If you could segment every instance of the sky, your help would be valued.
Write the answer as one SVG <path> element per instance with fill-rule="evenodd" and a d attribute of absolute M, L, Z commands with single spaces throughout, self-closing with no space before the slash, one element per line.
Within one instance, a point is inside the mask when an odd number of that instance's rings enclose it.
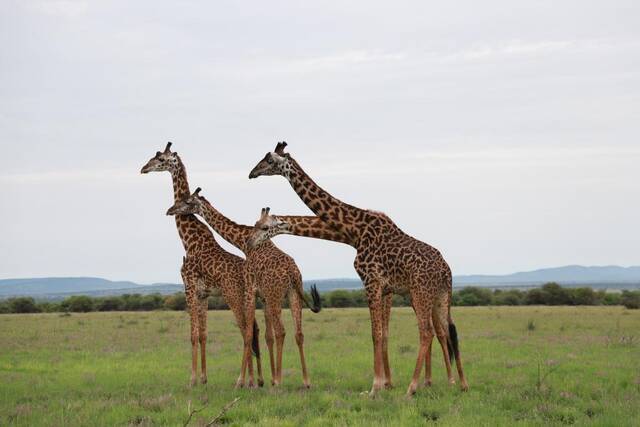
<path fill-rule="evenodd" d="M 636 1 L 585 1 L 487 2 L 359 1 L 285 2 L 0 1 L 0 152 L 0 278 L 58 276 L 94 276 L 145 283 L 178 282 L 183 251 L 173 219 L 164 215 L 173 198 L 169 173 L 140 174 L 140 167 L 170 140 L 186 165 L 192 189 L 198 186 L 215 207 L 239 223 L 254 224 L 265 205 L 277 214 L 310 214 L 282 176 L 247 180 L 249 171 L 280 139 L 289 142 L 288 151 L 319 184 L 341 200 L 360 207 L 386 212 L 405 232 L 440 249 L 455 274 L 503 273 L 570 264 L 640 265 L 640 4 Z M 356 277 L 352 264 L 356 250 L 341 244 L 292 236 L 278 236 L 275 243 L 295 258 L 305 278 Z M 240 253 L 224 242 L 225 249 Z"/>

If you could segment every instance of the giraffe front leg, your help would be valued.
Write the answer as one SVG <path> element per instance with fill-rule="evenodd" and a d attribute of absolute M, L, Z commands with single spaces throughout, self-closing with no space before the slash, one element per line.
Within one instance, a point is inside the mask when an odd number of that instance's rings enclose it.
<path fill-rule="evenodd" d="M 374 378 L 371 391 L 369 396 L 374 397 L 384 387 L 385 377 L 383 366 L 383 353 L 382 349 L 383 331 L 383 312 L 381 291 L 379 287 L 371 289 L 372 285 L 366 284 L 371 321 L 373 346 L 374 352 Z"/>
<path fill-rule="evenodd" d="M 189 261 L 186 258 L 181 269 L 181 273 L 185 287 L 185 293 L 190 319 L 190 327 L 191 351 L 192 359 L 191 368 L 190 387 L 197 385 L 197 365 L 198 353 L 199 329 L 198 302 L 196 296 L 197 278 Z"/>
<path fill-rule="evenodd" d="M 385 380 L 384 385 L 385 389 L 393 389 L 393 384 L 392 380 L 388 354 L 388 333 L 392 302 L 392 294 L 388 294 L 383 297 L 383 326 L 382 347 L 383 365 L 385 376 Z"/>
<path fill-rule="evenodd" d="M 201 371 L 200 380 L 201 384 L 207 384 L 207 372 L 206 353 L 207 331 L 208 300 L 209 299 L 199 300 L 199 338 L 201 357 Z"/>

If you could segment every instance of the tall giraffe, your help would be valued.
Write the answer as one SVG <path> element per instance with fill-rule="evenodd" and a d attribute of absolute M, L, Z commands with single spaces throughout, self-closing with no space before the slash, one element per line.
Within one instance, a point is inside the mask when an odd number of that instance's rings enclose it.
<path fill-rule="evenodd" d="M 206 355 L 208 292 L 215 288 L 220 289 L 225 301 L 233 313 L 244 340 L 246 325 L 244 310 L 244 260 L 224 250 L 216 241 L 210 229 L 193 215 L 176 216 L 175 220 L 179 235 L 186 252 L 181 270 L 190 317 L 192 353 L 192 362 L 191 385 L 196 385 L 198 350 L 198 342 L 200 346 L 201 366 L 201 383 L 207 383 Z M 186 169 L 178 154 L 170 150 L 170 141 L 163 152 L 158 151 L 141 169 L 141 173 L 168 171 L 172 175 L 174 202 L 190 195 Z M 257 339 L 250 343 L 256 356 L 259 386 L 263 384 L 259 354 L 259 345 Z M 251 385 L 253 385 L 253 370 L 251 359 L 246 367 L 249 371 Z M 243 362 L 240 376 L 244 378 L 245 363 Z M 253 328 L 257 330 L 257 323 L 252 322 Z"/>
<path fill-rule="evenodd" d="M 249 237 L 248 245 L 255 247 L 261 245 L 263 241 L 280 234 L 288 234 L 350 244 L 343 234 L 337 232 L 329 225 L 315 216 L 280 216 L 270 215 L 270 208 L 262 208 L 260 217 L 254 227 L 254 233 Z M 387 341 L 391 306 L 392 306 L 392 293 L 386 293 L 383 300 L 383 322 L 384 328 L 383 337 Z M 425 358 L 425 386 L 431 386 L 432 382 L 431 373 L 431 339 Z M 383 360 L 386 379 L 385 387 L 391 387 L 391 377 L 387 349 L 387 342 L 383 342 Z M 455 384 L 450 365 L 444 364 L 448 367 L 447 376 L 450 383 Z M 453 355 L 452 342 L 447 341 L 448 352 L 444 354 L 445 358 Z M 452 289 L 448 291 L 447 312 L 449 312 L 451 303 Z"/>
<path fill-rule="evenodd" d="M 265 302 L 265 317 L 266 327 L 265 336 L 269 351 L 272 379 L 272 385 L 279 385 L 282 381 L 282 360 L 285 329 L 281 317 L 282 306 L 285 296 L 288 296 L 295 329 L 295 339 L 299 350 L 304 386 L 310 388 L 303 347 L 304 337 L 302 330 L 302 317 L 301 306 L 302 302 L 316 314 L 321 310 L 320 298 L 316 288 L 312 287 L 313 306 L 308 302 L 303 293 L 302 276 L 294 260 L 274 245 L 270 240 L 253 249 L 246 243 L 253 232 L 253 227 L 235 223 L 213 207 L 209 201 L 199 194 L 202 189 L 198 188 L 193 194 L 176 202 L 167 212 L 168 215 L 199 215 L 223 238 L 246 254 L 245 269 L 245 314 L 248 325 L 254 321 L 255 296 L 257 291 Z M 245 342 L 252 342 L 253 328 L 246 328 Z M 274 359 L 273 345 L 275 336 L 277 359 Z M 249 348 L 245 348 L 245 357 L 250 359 Z"/>
<path fill-rule="evenodd" d="M 449 357 L 454 357 L 462 389 L 467 391 L 468 387 L 464 374 L 457 343 L 457 333 L 450 314 L 449 305 L 452 276 L 449 266 L 437 249 L 406 234 L 384 213 L 358 208 L 340 201 L 317 185 L 292 157 L 283 151 L 287 143 L 278 143 L 274 152 L 268 152 L 249 174 L 249 179 L 264 175 L 280 175 L 286 178 L 296 193 L 311 210 L 334 230 L 345 236 L 357 251 L 354 266 L 364 285 L 370 311 L 374 352 L 374 377 L 371 394 L 375 394 L 385 386 L 391 385 L 387 353 L 388 310 L 392 293 L 409 293 L 418 322 L 420 345 L 413 377 L 407 391 L 407 395 L 413 395 L 417 389 L 420 375 L 433 335 L 434 329 L 443 351 L 447 373 L 451 370 Z M 276 218 L 276 223 L 258 225 L 251 244 L 256 245 L 274 233 L 287 233 L 291 226 L 286 220 Z M 449 354 L 448 346 L 452 348 L 454 354 Z"/>

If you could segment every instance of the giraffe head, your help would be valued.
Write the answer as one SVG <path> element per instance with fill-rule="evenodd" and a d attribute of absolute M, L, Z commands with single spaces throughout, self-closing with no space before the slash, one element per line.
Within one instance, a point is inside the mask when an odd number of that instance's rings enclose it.
<path fill-rule="evenodd" d="M 170 216 L 195 214 L 202 215 L 202 210 L 203 198 L 199 194 L 202 188 L 198 187 L 194 192 L 194 193 L 186 197 L 181 200 L 177 201 L 167 210 L 166 214 Z"/>
<path fill-rule="evenodd" d="M 254 231 L 247 241 L 249 247 L 254 248 L 270 238 L 280 234 L 291 234 L 290 224 L 276 216 L 269 215 L 270 208 L 268 207 L 262 209 L 260 218 L 256 223 L 254 227 Z"/>
<path fill-rule="evenodd" d="M 141 173 L 144 174 L 151 172 L 167 171 L 171 172 L 179 167 L 180 161 L 177 152 L 171 152 L 170 148 L 173 143 L 168 142 L 163 152 L 158 151 L 141 169 Z"/>
<path fill-rule="evenodd" d="M 250 179 L 265 175 L 281 175 L 286 176 L 291 169 L 291 159 L 289 153 L 284 153 L 284 149 L 288 144 L 284 142 L 278 142 L 274 152 L 268 152 L 265 156 L 252 170 L 249 175 Z"/>

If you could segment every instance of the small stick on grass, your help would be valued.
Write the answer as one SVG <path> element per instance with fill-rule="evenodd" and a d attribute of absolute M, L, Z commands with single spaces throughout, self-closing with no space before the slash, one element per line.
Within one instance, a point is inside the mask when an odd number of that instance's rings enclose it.
<path fill-rule="evenodd" d="M 188 415 L 189 415 L 186 421 L 184 422 L 183 427 L 186 427 L 190 422 L 194 414 L 195 414 L 202 411 L 204 408 L 205 410 L 206 405 L 199 409 L 191 409 L 191 400 L 189 400 L 188 405 Z"/>
<path fill-rule="evenodd" d="M 235 399 L 226 405 L 218 415 L 206 424 L 207 427 L 211 426 L 218 422 L 232 406 L 234 406 L 240 399 L 240 397 L 236 397 Z"/>

